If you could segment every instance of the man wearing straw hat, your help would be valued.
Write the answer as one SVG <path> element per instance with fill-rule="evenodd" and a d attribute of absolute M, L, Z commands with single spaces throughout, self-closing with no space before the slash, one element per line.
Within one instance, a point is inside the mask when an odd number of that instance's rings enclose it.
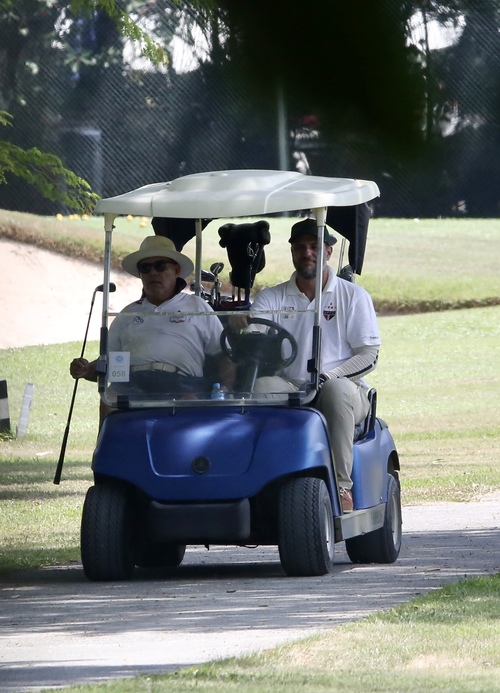
<path fill-rule="evenodd" d="M 216 356 L 219 364 L 219 378 L 223 384 L 230 379 L 231 367 L 228 360 L 221 355 L 220 336 L 223 327 L 207 303 L 197 296 L 184 292 L 187 277 L 193 272 L 193 264 L 187 256 L 175 250 L 174 242 L 163 236 L 147 236 L 137 251 L 126 256 L 122 262 L 122 269 L 142 280 L 143 295 L 139 300 L 125 307 L 110 326 L 107 351 L 130 352 L 130 382 L 127 386 L 129 391 L 155 392 L 176 391 L 187 395 L 210 387 L 203 377 L 205 355 Z M 70 365 L 70 372 L 73 377 L 96 381 L 96 361 L 90 362 L 83 358 L 76 358 Z"/>

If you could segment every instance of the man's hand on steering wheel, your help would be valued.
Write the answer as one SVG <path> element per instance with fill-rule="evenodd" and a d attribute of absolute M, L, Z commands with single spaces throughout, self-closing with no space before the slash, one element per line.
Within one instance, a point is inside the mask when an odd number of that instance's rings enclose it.
<path fill-rule="evenodd" d="M 290 365 L 296 358 L 298 351 L 298 346 L 294 336 L 276 322 L 264 318 L 241 316 L 245 320 L 245 328 L 254 325 L 263 326 L 269 328 L 267 333 L 259 331 L 237 332 L 231 323 L 223 330 L 220 340 L 222 350 L 233 362 L 240 362 L 246 359 L 251 359 L 264 363 L 268 351 L 272 353 L 274 365 L 277 371 Z M 289 342 L 291 350 L 289 357 L 282 357 L 281 348 L 284 342 Z M 241 320 L 238 324 L 244 324 Z M 239 318 L 240 316 L 230 316 Z M 279 352 L 280 356 L 276 357 Z"/>

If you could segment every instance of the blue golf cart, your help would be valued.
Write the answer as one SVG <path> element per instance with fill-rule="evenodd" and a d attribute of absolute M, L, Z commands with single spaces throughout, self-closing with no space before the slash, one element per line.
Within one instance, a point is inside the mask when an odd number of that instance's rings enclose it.
<path fill-rule="evenodd" d="M 361 272 L 369 215 L 368 202 L 380 194 L 375 182 L 310 176 L 285 171 L 239 170 L 190 174 L 167 183 L 156 183 L 97 203 L 96 211 L 105 221 L 105 252 L 101 338 L 98 365 L 98 387 L 102 401 L 114 410 L 102 422 L 92 462 L 94 484 L 87 491 L 81 523 L 81 555 L 85 575 L 92 580 L 123 580 L 131 577 L 135 567 L 177 567 L 182 561 L 188 545 L 277 546 L 283 570 L 289 576 L 319 576 L 332 570 L 335 543 L 344 541 L 351 561 L 358 563 L 388 563 L 396 561 L 401 547 L 401 510 L 398 454 L 387 424 L 376 414 L 376 391 L 370 391 L 371 411 L 355 435 L 353 473 L 353 512 L 343 513 L 324 417 L 310 405 L 317 393 L 320 364 L 321 272 L 317 279 L 315 309 L 298 312 L 296 318 L 307 320 L 313 334 L 308 380 L 292 393 L 255 391 L 259 377 L 286 373 L 300 349 L 292 335 L 268 316 L 251 315 L 248 329 L 234 330 L 231 318 L 250 310 L 254 277 L 265 265 L 265 247 L 269 242 L 268 219 L 281 214 L 314 216 L 320 240 L 326 223 L 342 236 L 341 255 L 348 249 L 349 263 L 338 272 L 348 282 Z M 222 322 L 221 349 L 234 365 L 234 386 L 220 390 L 212 361 L 207 357 L 205 379 L 211 386 L 187 391 L 174 386 L 137 388 L 129 368 L 134 354 L 108 351 L 108 329 L 116 314 L 109 310 L 113 224 L 118 215 L 150 216 L 155 233 L 172 238 L 179 252 L 190 239 L 195 245 L 195 273 L 190 289 L 212 305 L 209 319 Z M 232 296 L 221 296 L 221 262 L 203 270 L 204 241 L 215 220 L 220 220 L 219 245 L 227 250 Z M 323 245 L 320 241 L 318 263 L 322 263 Z"/>

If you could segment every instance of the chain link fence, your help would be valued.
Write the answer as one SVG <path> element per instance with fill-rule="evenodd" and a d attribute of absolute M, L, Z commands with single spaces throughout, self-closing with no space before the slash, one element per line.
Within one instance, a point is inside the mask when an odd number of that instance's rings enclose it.
<path fill-rule="evenodd" d="M 306 116 L 296 123 L 286 122 L 286 94 L 272 106 L 260 104 L 230 63 L 207 51 L 207 44 L 194 16 L 183 14 L 171 0 L 162 0 L 154 5 L 162 11 L 146 19 L 171 52 L 172 60 L 167 69 L 155 69 L 144 61 L 126 59 L 129 50 L 108 20 L 98 16 L 76 22 L 55 7 L 45 19 L 44 34 L 31 27 L 31 40 L 23 41 L 15 95 L 7 107 L 14 117 L 14 127 L 3 135 L 24 148 L 35 147 L 58 154 L 66 165 L 87 180 L 99 195 L 109 197 L 146 184 L 200 171 L 237 168 L 287 168 L 318 175 L 375 179 L 382 194 L 374 210 L 378 216 L 415 217 L 461 216 L 484 217 L 498 216 L 500 201 L 500 162 L 497 154 L 500 141 L 500 33 L 496 14 L 472 12 L 452 24 L 440 25 L 418 12 L 409 28 L 427 88 L 426 112 L 422 114 L 422 151 L 410 161 L 400 161 L 385 151 L 382 143 L 348 132 L 326 141 L 312 116 Z M 11 178 L 8 185 L 0 186 L 0 207 L 39 214 L 67 211 L 43 199 L 31 186 Z M 46 5 L 32 0 L 18 0 L 23 4 Z M 15 46 L 12 32 L 6 40 Z"/>

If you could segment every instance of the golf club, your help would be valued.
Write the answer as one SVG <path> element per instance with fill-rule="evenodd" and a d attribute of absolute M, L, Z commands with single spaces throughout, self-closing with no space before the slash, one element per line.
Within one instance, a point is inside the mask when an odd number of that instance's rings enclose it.
<path fill-rule="evenodd" d="M 61 474 L 64 461 L 65 453 L 69 432 L 70 425 L 79 379 L 76 379 L 74 385 L 69 411 L 58 462 L 54 478 L 53 483 L 57 485 L 60 483 Z M 97 292 L 103 292 L 104 288 L 103 283 L 95 288 L 92 297 L 88 319 L 83 343 L 80 358 L 83 358 L 86 346 L 87 339 L 95 298 Z M 116 285 L 113 283 L 109 283 L 109 292 L 111 293 L 116 291 Z"/>
<path fill-rule="evenodd" d="M 212 264 L 210 268 L 211 273 L 213 273 L 213 286 L 211 292 L 211 298 L 210 302 L 212 306 L 218 308 L 220 301 L 220 295 L 221 283 L 218 276 L 224 267 L 224 263 L 220 262 L 215 262 L 217 263 Z"/>

